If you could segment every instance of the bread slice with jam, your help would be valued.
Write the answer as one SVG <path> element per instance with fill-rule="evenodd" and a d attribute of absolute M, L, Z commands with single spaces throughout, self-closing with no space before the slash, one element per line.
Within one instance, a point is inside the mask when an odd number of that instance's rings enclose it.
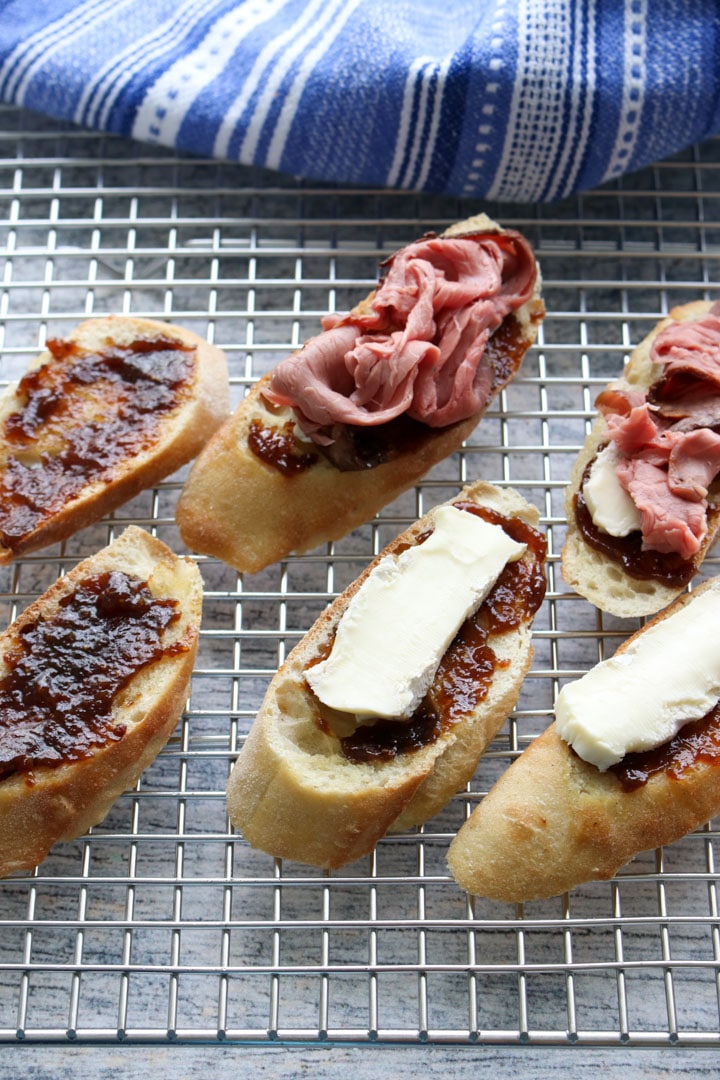
<path fill-rule="evenodd" d="M 562 554 L 562 575 L 567 584 L 602 610 L 620 617 L 641 617 L 654 614 L 672 602 L 684 589 L 697 572 L 720 530 L 720 486 L 716 480 L 711 484 L 707 497 L 706 532 L 695 554 L 687 557 L 673 551 L 654 550 L 645 543 L 639 530 L 615 538 L 594 523 L 585 495 L 588 474 L 599 454 L 610 442 L 607 419 L 601 411 L 596 418 L 574 465 L 565 495 L 567 532 Z M 714 308 L 710 302 L 696 301 L 673 309 L 634 349 L 621 377 L 608 385 L 599 399 L 625 396 L 630 400 L 644 396 L 661 376 L 661 366 L 653 361 L 651 352 L 656 339 L 665 330 L 704 319 Z"/>
<path fill-rule="evenodd" d="M 167 742 L 186 703 L 198 640 L 202 605 L 202 582 L 195 562 L 175 556 L 166 545 L 136 526 L 130 526 L 110 545 L 78 564 L 24 611 L 0 637 L 0 876 L 34 867 L 57 842 L 76 838 L 103 819 L 122 792 L 132 787 Z"/>
<path fill-rule="evenodd" d="M 229 817 L 250 844 L 272 854 L 322 867 L 338 867 L 368 853 L 388 830 L 410 828 L 435 815 L 470 778 L 480 756 L 513 709 L 532 658 L 531 623 L 545 593 L 545 537 L 537 530 L 539 512 L 514 491 L 477 481 L 446 504 L 488 522 L 525 547 L 519 560 L 508 562 L 483 602 L 460 626 L 441 659 L 428 690 L 410 717 L 373 721 L 328 709 L 309 686 L 308 673 L 331 653 L 342 617 L 378 565 L 397 560 L 432 536 L 439 507 L 431 511 L 392 542 L 325 611 L 276 673 L 230 776 L 227 793 Z M 378 672 L 367 670 L 367 685 L 373 684 Z M 391 676 L 397 658 L 386 657 Z"/>
<path fill-rule="evenodd" d="M 20 380 L 0 397 L 0 564 L 66 538 L 105 515 L 164 478 L 193 458 L 230 411 L 226 359 L 224 353 L 185 328 L 129 316 L 111 316 L 83 321 L 65 340 L 51 339 Z"/>
<path fill-rule="evenodd" d="M 255 572 L 293 552 L 301 553 L 346 535 L 422 478 L 432 467 L 452 454 L 474 430 L 485 409 L 518 371 L 526 351 L 534 341 L 545 309 L 540 298 L 540 273 L 535 265 L 530 298 L 508 314 L 487 340 L 483 362 L 489 390 L 484 404 L 459 420 L 439 426 L 417 421 L 405 413 L 373 427 L 337 422 L 324 442 L 315 442 L 299 428 L 297 412 L 292 406 L 272 403 L 266 395 L 273 381 L 273 372 L 261 378 L 195 461 L 175 511 L 182 538 L 192 550 L 218 557 L 240 571 Z M 495 238 L 529 252 L 527 241 L 506 231 L 483 214 L 447 228 L 440 239 Z M 382 285 L 356 306 L 345 321 L 369 314 L 374 298 L 382 294 Z M 312 342 L 325 342 L 325 332 Z"/>

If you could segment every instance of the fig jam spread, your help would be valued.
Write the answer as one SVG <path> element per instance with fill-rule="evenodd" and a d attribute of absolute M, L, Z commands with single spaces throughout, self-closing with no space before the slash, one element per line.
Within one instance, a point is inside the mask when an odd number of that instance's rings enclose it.
<path fill-rule="evenodd" d="M 527 338 L 520 323 L 514 315 L 510 313 L 503 321 L 497 329 L 489 338 L 485 347 L 485 356 L 488 360 L 493 371 L 491 386 L 491 391 L 495 392 L 505 386 L 517 373 L 527 348 Z M 531 322 L 540 322 L 543 316 L 538 313 L 531 316 Z"/>
<path fill-rule="evenodd" d="M 303 451 L 294 434 L 294 425 L 292 421 L 288 421 L 280 428 L 265 427 L 259 420 L 252 420 L 248 436 L 248 446 L 258 458 L 287 476 L 303 471 L 318 461 L 318 455 L 313 452 Z"/>
<path fill-rule="evenodd" d="M 655 774 L 664 773 L 672 780 L 681 780 L 687 771 L 698 763 L 720 765 L 720 701 L 704 717 L 684 725 L 671 740 L 652 750 L 628 754 L 609 770 L 615 774 L 625 791 L 632 791 L 642 786 Z"/>
<path fill-rule="evenodd" d="M 336 424 L 331 426 L 328 433 L 332 441 L 324 445 L 318 444 L 317 449 L 340 471 L 360 471 L 373 468 L 396 459 L 403 454 L 413 452 L 446 430 L 442 428 L 433 428 L 404 414 L 380 425 L 364 426 L 355 426 L 347 424 Z"/>
<path fill-rule="evenodd" d="M 47 343 L 53 360 L 25 374 L 18 384 L 17 395 L 24 405 L 5 419 L 2 430 L 4 449 L 0 479 L 0 543 L 11 550 L 26 536 L 78 495 L 88 483 L 111 478 L 117 464 L 152 447 L 165 418 L 180 406 L 192 390 L 195 348 L 162 336 L 151 340 L 139 339 L 126 346 L 109 343 L 100 352 L 84 351 L 76 342 L 52 340 Z"/>
<path fill-rule="evenodd" d="M 84 579 L 59 602 L 59 610 L 51 617 L 23 626 L 16 646 L 4 656 L 8 671 L 0 680 L 0 779 L 23 772 L 31 783 L 33 769 L 43 766 L 57 766 L 87 758 L 95 747 L 122 739 L 126 727 L 114 723 L 112 713 L 114 699 L 140 670 L 166 656 L 188 649 L 181 641 L 164 647 L 162 641 L 164 630 L 179 617 L 176 600 L 154 598 L 146 583 L 118 571 L 106 571 Z"/>
<path fill-rule="evenodd" d="M 500 525 L 511 538 L 528 546 L 522 558 L 506 565 L 489 594 L 474 614 L 465 620 L 440 662 L 433 684 L 410 720 L 380 720 L 374 724 L 359 726 L 353 734 L 340 739 L 342 752 L 347 759 L 356 762 L 375 762 L 391 760 L 398 754 L 414 751 L 435 741 L 457 721 L 477 707 L 487 694 L 495 671 L 509 663 L 498 658 L 489 643 L 489 635 L 508 633 L 533 616 L 543 601 L 546 585 L 544 567 L 546 540 L 542 534 L 519 518 L 504 516 L 490 509 L 467 502 L 456 502 L 456 508 L 475 514 L 491 524 Z"/>
<path fill-rule="evenodd" d="M 624 537 L 615 537 L 598 528 L 593 521 L 583 493 L 584 487 L 595 459 L 593 459 L 585 469 L 579 491 L 574 495 L 574 510 L 577 527 L 587 545 L 619 564 L 628 575 L 637 579 L 652 579 L 670 587 L 681 588 L 691 580 L 696 570 L 695 559 L 686 559 L 676 552 L 661 552 L 642 548 L 642 532 L 635 530 Z"/>

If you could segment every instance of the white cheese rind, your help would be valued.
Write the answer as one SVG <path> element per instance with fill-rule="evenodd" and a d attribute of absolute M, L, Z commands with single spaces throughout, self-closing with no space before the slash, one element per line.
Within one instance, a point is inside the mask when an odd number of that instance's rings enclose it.
<path fill-rule="evenodd" d="M 442 656 L 465 619 L 483 602 L 507 562 L 518 559 L 526 548 L 509 537 L 500 526 L 489 524 L 474 514 L 443 505 L 435 512 L 433 533 L 421 544 L 409 547 L 396 558 L 388 555 L 379 562 L 350 602 L 338 626 L 331 653 L 327 659 L 307 670 L 306 679 L 321 702 L 329 708 L 364 718 L 408 718 L 414 711 L 433 680 Z"/>
<path fill-rule="evenodd" d="M 597 456 L 591 467 L 588 477 L 583 487 L 583 494 L 594 525 L 613 537 L 623 537 L 641 528 L 641 515 L 630 495 L 621 484 L 616 472 L 619 455 L 614 443 L 609 443 Z"/>
<path fill-rule="evenodd" d="M 652 625 L 635 639 L 623 652 L 599 664 L 579 680 L 563 687 L 556 701 L 556 727 L 562 738 L 571 745 L 578 755 L 602 771 L 622 760 L 627 753 L 653 749 L 669 741 L 687 722 L 701 718 L 711 710 L 720 698 L 720 585 L 713 585 L 670 616 Z"/>

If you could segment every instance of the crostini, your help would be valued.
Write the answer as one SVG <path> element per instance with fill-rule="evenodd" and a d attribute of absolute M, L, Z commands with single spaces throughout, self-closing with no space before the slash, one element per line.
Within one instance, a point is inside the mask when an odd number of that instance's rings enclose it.
<path fill-rule="evenodd" d="M 340 537 L 366 521 L 453 452 L 470 434 L 490 402 L 517 372 L 545 311 L 540 296 L 540 276 L 531 247 L 519 233 L 504 230 L 483 214 L 403 248 L 383 264 L 383 278 L 375 291 L 346 316 L 327 316 L 322 332 L 260 380 L 196 460 L 177 506 L 176 519 L 183 539 L 192 550 L 218 557 L 240 571 L 255 572 L 295 551 L 301 553 Z"/>
<path fill-rule="evenodd" d="M 531 623 L 545 593 L 545 538 L 538 528 L 538 511 L 513 491 L 477 482 L 426 515 L 390 544 L 352 585 L 327 608 L 275 676 L 230 776 L 227 793 L 229 817 L 250 844 L 272 854 L 323 867 L 338 867 L 368 853 L 387 831 L 421 824 L 441 809 L 472 774 L 480 756 L 513 709 L 532 658 Z"/>
<path fill-rule="evenodd" d="M 639 852 L 674 842 L 720 812 L 720 652 L 717 629 L 720 624 L 720 577 L 683 596 L 624 643 L 613 656 L 563 688 L 557 698 L 555 723 L 529 745 L 480 802 L 451 844 L 447 861 L 455 880 L 470 894 L 516 902 L 552 897 L 593 879 L 609 879 Z"/>
<path fill-rule="evenodd" d="M 229 391 L 225 353 L 184 328 L 135 317 L 112 316 L 83 321 L 66 339 L 51 339 L 23 377 L 0 397 L 0 564 L 66 538 L 167 476 L 193 457 L 229 413 Z"/>
<path fill-rule="evenodd" d="M 634 350 L 621 379 L 610 384 L 597 398 L 599 413 L 577 460 L 566 493 L 567 536 L 562 555 L 562 573 L 566 582 L 600 609 L 621 617 L 647 616 L 661 610 L 682 592 L 701 564 L 720 527 L 720 509 L 717 479 L 720 465 L 720 308 L 707 302 L 695 302 L 674 309 Z"/>
<path fill-rule="evenodd" d="M 176 725 L 187 698 L 201 621 L 202 585 L 195 562 L 175 556 L 165 545 L 137 526 L 130 526 L 110 545 L 77 565 L 23 612 L 0 637 L 0 876 L 35 866 L 56 842 L 75 838 L 103 819 L 118 796 L 133 785 L 165 744 Z"/>

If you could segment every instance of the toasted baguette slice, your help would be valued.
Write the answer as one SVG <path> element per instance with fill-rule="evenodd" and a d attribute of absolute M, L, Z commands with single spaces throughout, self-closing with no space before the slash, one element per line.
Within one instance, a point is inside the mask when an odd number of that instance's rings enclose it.
<path fill-rule="evenodd" d="M 269 374 L 257 383 L 227 422 L 218 431 L 195 462 L 176 509 L 176 519 L 185 543 L 195 551 L 214 555 L 240 571 L 255 572 L 294 551 L 300 553 L 343 536 L 367 520 L 461 446 L 479 422 L 480 413 L 444 428 L 425 428 L 391 458 L 374 467 L 353 471 L 341 471 L 306 440 L 298 439 L 293 409 L 270 406 L 262 392 L 272 378 Z M 491 401 L 518 369 L 523 355 L 533 342 L 545 309 L 539 297 L 540 275 L 538 270 L 533 297 L 502 324 L 495 337 L 502 343 L 502 326 L 514 333 L 511 346 L 498 345 L 498 361 Z M 260 459 L 250 448 L 248 440 L 254 425 L 260 430 L 279 433 L 290 432 L 290 452 L 296 456 L 311 455 L 313 464 L 289 475 Z M 448 228 L 442 236 L 456 236 L 476 232 L 503 232 L 487 215 L 480 215 Z M 361 310 L 372 300 L 373 292 L 354 309 Z"/>
<path fill-rule="evenodd" d="M 655 579 L 638 579 L 628 574 L 620 563 L 589 546 L 578 528 L 575 513 L 575 501 L 587 466 L 596 456 L 601 446 L 608 441 L 606 419 L 598 415 L 573 468 L 565 496 L 567 523 L 566 541 L 562 553 L 562 575 L 567 584 L 602 610 L 620 617 L 642 617 L 656 613 L 676 598 L 686 586 L 669 585 Z M 608 385 L 608 389 L 633 390 L 647 390 L 659 374 L 658 366 L 650 360 L 650 348 L 655 337 L 671 323 L 695 320 L 705 315 L 712 306 L 709 302 L 698 301 L 674 308 L 633 351 L 622 377 Z M 720 506 L 711 492 L 707 514 L 708 528 L 707 537 L 688 569 L 688 580 L 699 567 L 717 535 L 720 524 Z"/>
<path fill-rule="evenodd" d="M 609 879 L 639 852 L 674 842 L 720 812 L 720 777 L 718 763 L 694 759 L 682 768 L 680 777 L 671 777 L 667 771 L 654 772 L 644 784 L 627 790 L 613 770 L 603 772 L 577 755 L 558 733 L 554 723 L 533 741 L 494 785 L 456 835 L 449 849 L 448 863 L 455 880 L 470 894 L 515 902 L 553 897 L 589 880 Z M 662 621 L 709 587 L 720 588 L 720 579 L 715 579 L 679 599 L 646 626 Z M 646 630 L 645 626 L 620 646 L 618 654 Z"/>
<path fill-rule="evenodd" d="M 399 551 L 433 527 L 433 510 L 396 539 L 324 613 L 290 655 L 269 686 L 266 698 L 230 776 L 227 795 L 230 818 L 251 844 L 272 854 L 323 867 L 338 867 L 370 852 L 378 840 L 391 828 L 407 828 L 423 822 L 436 813 L 471 776 L 481 754 L 513 708 L 532 658 L 531 635 L 532 613 L 527 612 L 517 629 L 501 634 L 491 633 L 487 641 L 498 659 L 485 697 L 434 741 L 379 762 L 356 762 L 343 755 L 339 738 L 320 719 L 318 704 L 305 679 L 305 669 L 328 649 L 343 611 L 381 557 Z M 469 501 L 536 527 L 539 512 L 514 492 L 479 482 L 464 489 L 452 503 Z M 540 536 L 539 570 L 544 573 L 544 544 Z M 522 560 L 534 558 L 528 549 Z"/>
<path fill-rule="evenodd" d="M 24 378 L 0 397 L 0 564 L 66 538 L 162 479 L 193 458 L 230 411 L 226 358 L 223 352 L 184 328 L 134 317 L 112 316 L 84 321 L 63 342 L 53 341 L 30 365 Z M 94 355 L 109 361 L 113 348 L 126 351 L 133 345 L 137 351 L 118 359 L 115 368 L 80 370 Z M 172 356 L 182 363 L 173 368 Z"/>
<path fill-rule="evenodd" d="M 196 652 L 201 615 L 202 586 L 198 568 L 191 560 L 176 557 L 163 543 L 133 525 L 114 542 L 78 565 L 40 597 L 0 636 L 0 804 L 0 875 L 35 866 L 57 841 L 73 839 L 103 819 L 118 796 L 132 786 L 166 743 L 184 707 Z M 134 588 L 145 582 L 152 598 L 145 598 L 151 612 L 162 609 L 175 615 L 149 647 L 159 647 L 159 656 L 142 664 L 136 657 L 147 638 L 134 620 L 130 625 L 128 650 L 120 655 L 127 678 L 110 694 L 106 723 L 91 735 L 81 709 L 96 709 L 95 718 L 100 714 L 103 678 L 117 678 L 118 660 L 107 654 L 122 634 L 122 626 L 109 607 L 91 627 L 81 615 L 81 626 L 68 627 L 69 597 L 77 602 L 78 590 L 107 573 L 129 578 Z M 25 641 L 30 654 L 20 683 L 24 701 L 40 703 L 30 718 L 18 721 L 12 694 L 17 656 Z M 35 735 L 34 745 L 15 741 L 19 723 Z M 88 651 L 101 650 L 109 670 L 87 659 Z M 109 604 L 116 584 L 101 591 L 101 603 Z M 79 684 L 68 687 L 68 672 L 80 672 Z M 64 631 L 49 629 L 57 618 L 63 620 Z M 72 706 L 64 717 L 61 707 L 67 697 Z M 45 689 L 54 700 L 49 703 L 41 697 Z M 33 680 L 32 665 L 41 666 Z M 51 650 L 61 648 L 59 660 Z"/>

